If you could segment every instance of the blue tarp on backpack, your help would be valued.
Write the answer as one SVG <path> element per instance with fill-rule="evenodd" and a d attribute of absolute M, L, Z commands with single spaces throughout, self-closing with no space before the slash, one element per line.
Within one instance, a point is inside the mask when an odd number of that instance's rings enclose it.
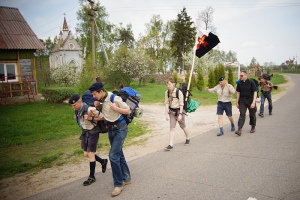
<path fill-rule="evenodd" d="M 140 93 L 137 91 L 129 87 L 124 87 L 118 91 L 114 91 L 112 97 L 111 95 L 110 101 L 113 102 L 114 98 L 115 95 L 120 96 L 125 103 L 129 106 L 131 111 L 130 114 L 125 117 L 127 124 L 131 123 L 135 115 L 135 111 L 139 108 L 139 104 L 141 97 Z M 142 115 L 142 112 L 141 112 L 137 114 L 140 116 Z"/>
<path fill-rule="evenodd" d="M 97 100 L 94 98 L 93 99 L 93 94 L 89 91 L 91 90 L 87 90 L 87 92 L 86 90 L 82 96 L 82 101 L 86 103 L 91 106 L 93 106 L 95 101 Z"/>

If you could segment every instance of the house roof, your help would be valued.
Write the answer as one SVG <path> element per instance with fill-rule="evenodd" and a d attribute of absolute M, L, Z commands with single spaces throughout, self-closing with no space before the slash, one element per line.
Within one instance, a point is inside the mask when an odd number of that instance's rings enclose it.
<path fill-rule="evenodd" d="M 17 8 L 8 7 L 0 6 L 0 49 L 44 49 L 45 47 L 32 30 Z"/>

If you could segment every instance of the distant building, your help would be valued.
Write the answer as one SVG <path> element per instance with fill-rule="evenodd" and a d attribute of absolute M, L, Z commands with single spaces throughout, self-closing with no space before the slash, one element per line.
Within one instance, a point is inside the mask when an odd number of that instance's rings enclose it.
<path fill-rule="evenodd" d="M 295 58 L 287 60 L 283 63 L 281 64 L 283 65 L 290 65 L 295 64 Z"/>
<path fill-rule="evenodd" d="M 50 64 L 50 68 L 56 68 L 63 65 L 73 66 L 76 67 L 77 72 L 81 72 L 83 63 L 82 53 L 82 49 L 75 39 L 72 33 L 69 29 L 66 20 L 66 18 L 64 18 L 63 26 L 62 30 L 59 35 L 59 39 L 57 43 L 53 49 L 51 50 L 49 60 Z"/>
<path fill-rule="evenodd" d="M 34 53 L 38 50 L 44 49 L 45 48 L 43 44 L 32 30 L 18 9 L 16 8 L 0 6 L 0 70 L 1 92 L 1 97 L 11 96 L 18 95 L 18 92 L 23 93 L 25 85 L 23 84 L 30 84 L 30 91 L 33 95 L 37 93 L 36 80 L 36 69 L 35 58 Z"/>

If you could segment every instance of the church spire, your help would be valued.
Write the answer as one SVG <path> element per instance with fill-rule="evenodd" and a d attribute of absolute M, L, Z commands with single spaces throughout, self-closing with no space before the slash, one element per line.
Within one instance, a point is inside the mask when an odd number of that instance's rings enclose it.
<path fill-rule="evenodd" d="M 69 30 L 68 27 L 65 16 L 64 18 L 63 27 L 63 31 L 68 31 Z"/>

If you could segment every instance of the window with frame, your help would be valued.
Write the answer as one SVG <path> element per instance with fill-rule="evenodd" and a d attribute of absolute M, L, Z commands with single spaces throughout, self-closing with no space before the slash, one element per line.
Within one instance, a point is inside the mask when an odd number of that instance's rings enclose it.
<path fill-rule="evenodd" d="M 10 82 L 17 81 L 17 67 L 16 63 L 0 63 L 0 78 L 2 81 L 6 81 Z"/>

